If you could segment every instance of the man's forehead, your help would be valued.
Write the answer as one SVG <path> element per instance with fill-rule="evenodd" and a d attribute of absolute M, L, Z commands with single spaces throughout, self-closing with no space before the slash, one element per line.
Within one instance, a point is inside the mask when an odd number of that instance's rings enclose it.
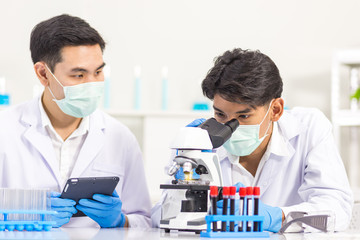
<path fill-rule="evenodd" d="M 99 45 L 95 45 L 90 45 L 70 46 L 66 46 L 61 49 L 60 54 L 63 61 L 71 62 L 72 60 L 76 60 L 82 58 L 87 58 L 91 59 L 98 58 L 96 59 L 101 58 L 103 57 L 103 53 Z"/>
<path fill-rule="evenodd" d="M 240 104 L 236 103 L 232 104 L 217 104 L 214 100 L 213 105 L 213 109 L 217 111 L 230 113 L 241 114 L 254 113 L 258 112 L 262 112 L 266 110 L 266 106 L 259 106 L 248 104 Z"/>
<path fill-rule="evenodd" d="M 241 113 L 252 113 L 262 111 L 266 108 L 267 104 L 261 105 L 252 104 L 244 101 L 240 99 L 236 100 L 229 100 L 222 96 L 218 94 L 214 96 L 213 103 L 213 108 L 220 111 L 224 112 Z"/>
<path fill-rule="evenodd" d="M 98 69 L 104 67 L 105 64 L 103 60 L 103 56 L 100 47 L 95 45 L 96 46 L 76 46 L 64 47 L 61 52 L 61 61 L 55 64 L 55 69 L 61 68 L 64 71 L 72 71 L 70 72 L 79 71 L 93 71 Z"/>
<path fill-rule="evenodd" d="M 213 105 L 214 110 L 220 111 L 222 112 L 226 112 L 243 113 L 247 113 L 256 111 L 257 110 L 253 108 L 249 106 L 251 105 L 246 105 L 242 104 L 237 106 L 235 105 L 230 106 L 218 105 L 215 102 Z"/>

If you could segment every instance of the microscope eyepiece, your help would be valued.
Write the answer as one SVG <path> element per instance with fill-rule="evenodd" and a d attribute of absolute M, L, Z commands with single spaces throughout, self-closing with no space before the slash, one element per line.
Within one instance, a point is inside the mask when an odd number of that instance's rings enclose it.
<path fill-rule="evenodd" d="M 225 123 L 225 125 L 229 126 L 231 129 L 232 133 L 234 132 L 239 125 L 239 124 L 238 120 L 234 119 L 231 120 Z"/>
<path fill-rule="evenodd" d="M 224 144 L 231 136 L 232 134 L 239 125 L 239 122 L 235 119 L 233 119 L 229 121 L 224 124 L 217 122 L 215 118 L 210 118 L 197 127 L 199 127 L 208 131 L 213 147 L 213 148 L 217 148 Z"/>

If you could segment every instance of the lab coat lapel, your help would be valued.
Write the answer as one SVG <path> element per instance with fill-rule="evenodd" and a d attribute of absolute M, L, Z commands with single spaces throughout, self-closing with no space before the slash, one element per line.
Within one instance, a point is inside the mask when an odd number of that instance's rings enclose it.
<path fill-rule="evenodd" d="M 44 162 L 52 173 L 56 179 L 59 186 L 61 181 L 59 170 L 59 163 L 57 162 L 53 146 L 50 138 L 46 130 L 42 125 L 41 120 L 41 116 L 39 106 L 39 99 L 37 98 L 29 102 L 29 107 L 25 108 L 21 117 L 21 123 L 28 127 L 23 136 L 30 146 L 31 144 L 40 154 L 43 158 Z"/>
<path fill-rule="evenodd" d="M 279 131 L 280 131 L 285 140 L 288 153 L 286 156 L 280 156 L 272 153 L 267 161 L 266 161 L 259 178 L 257 185 L 261 187 L 261 192 L 264 193 L 272 181 L 273 178 L 277 176 L 278 170 L 282 168 L 282 165 L 286 164 L 292 158 L 295 153 L 295 149 L 291 144 L 291 140 L 297 136 L 303 131 L 306 130 L 306 126 L 305 126 L 294 117 L 287 112 L 285 112 L 278 122 Z"/>
<path fill-rule="evenodd" d="M 90 117 L 89 129 L 88 134 L 81 149 L 73 170 L 70 177 L 79 177 L 85 170 L 98 154 L 103 147 L 105 139 L 105 136 L 103 131 L 105 127 L 104 120 L 102 115 L 99 111 L 95 111 Z"/>

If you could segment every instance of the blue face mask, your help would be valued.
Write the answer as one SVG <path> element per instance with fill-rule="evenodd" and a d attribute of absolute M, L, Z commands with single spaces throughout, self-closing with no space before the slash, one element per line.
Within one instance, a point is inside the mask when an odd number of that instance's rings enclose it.
<path fill-rule="evenodd" d="M 237 129 L 233 133 L 229 140 L 225 142 L 223 146 L 227 151 L 233 155 L 238 156 L 246 156 L 250 155 L 254 151 L 255 151 L 265 138 L 269 129 L 271 122 L 269 124 L 264 136 L 261 138 L 259 137 L 260 131 L 260 127 L 269 112 L 272 101 L 271 101 L 268 109 L 266 114 L 260 124 L 254 125 L 239 125 Z"/>
<path fill-rule="evenodd" d="M 84 83 L 76 85 L 70 86 L 63 86 L 54 75 L 50 70 L 47 65 L 45 65 L 48 70 L 54 78 L 63 88 L 65 97 L 63 99 L 57 100 L 49 87 L 48 87 L 50 92 L 53 97 L 53 101 L 55 101 L 59 107 L 65 114 L 78 118 L 82 118 L 88 116 L 96 110 L 98 106 L 104 91 L 104 81 L 98 82 L 94 82 Z"/>

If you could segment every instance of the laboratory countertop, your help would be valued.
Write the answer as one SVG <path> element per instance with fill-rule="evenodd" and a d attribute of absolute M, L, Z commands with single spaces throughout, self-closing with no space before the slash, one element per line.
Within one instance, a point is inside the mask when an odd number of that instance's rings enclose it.
<path fill-rule="evenodd" d="M 39 232 L 14 231 L 12 232 L 4 231 L 0 232 L 0 239 L 89 239 L 93 240 L 114 239 L 138 239 L 155 240 L 160 239 L 164 240 L 171 239 L 183 240 L 188 239 L 210 239 L 208 238 L 202 238 L 194 233 L 190 232 L 176 232 L 166 233 L 162 230 L 158 229 L 147 229 L 131 228 L 127 229 L 115 228 L 111 229 L 85 228 L 59 228 L 46 232 L 45 231 Z M 360 239 L 360 232 L 337 232 L 335 233 L 289 233 L 281 235 L 282 234 L 272 234 L 266 239 L 276 240 L 311 240 L 340 239 L 344 240 L 351 239 Z M 223 238 L 215 238 L 219 240 Z M 229 239 L 235 239 L 234 237 Z M 260 238 L 265 239 L 267 238 Z"/>

